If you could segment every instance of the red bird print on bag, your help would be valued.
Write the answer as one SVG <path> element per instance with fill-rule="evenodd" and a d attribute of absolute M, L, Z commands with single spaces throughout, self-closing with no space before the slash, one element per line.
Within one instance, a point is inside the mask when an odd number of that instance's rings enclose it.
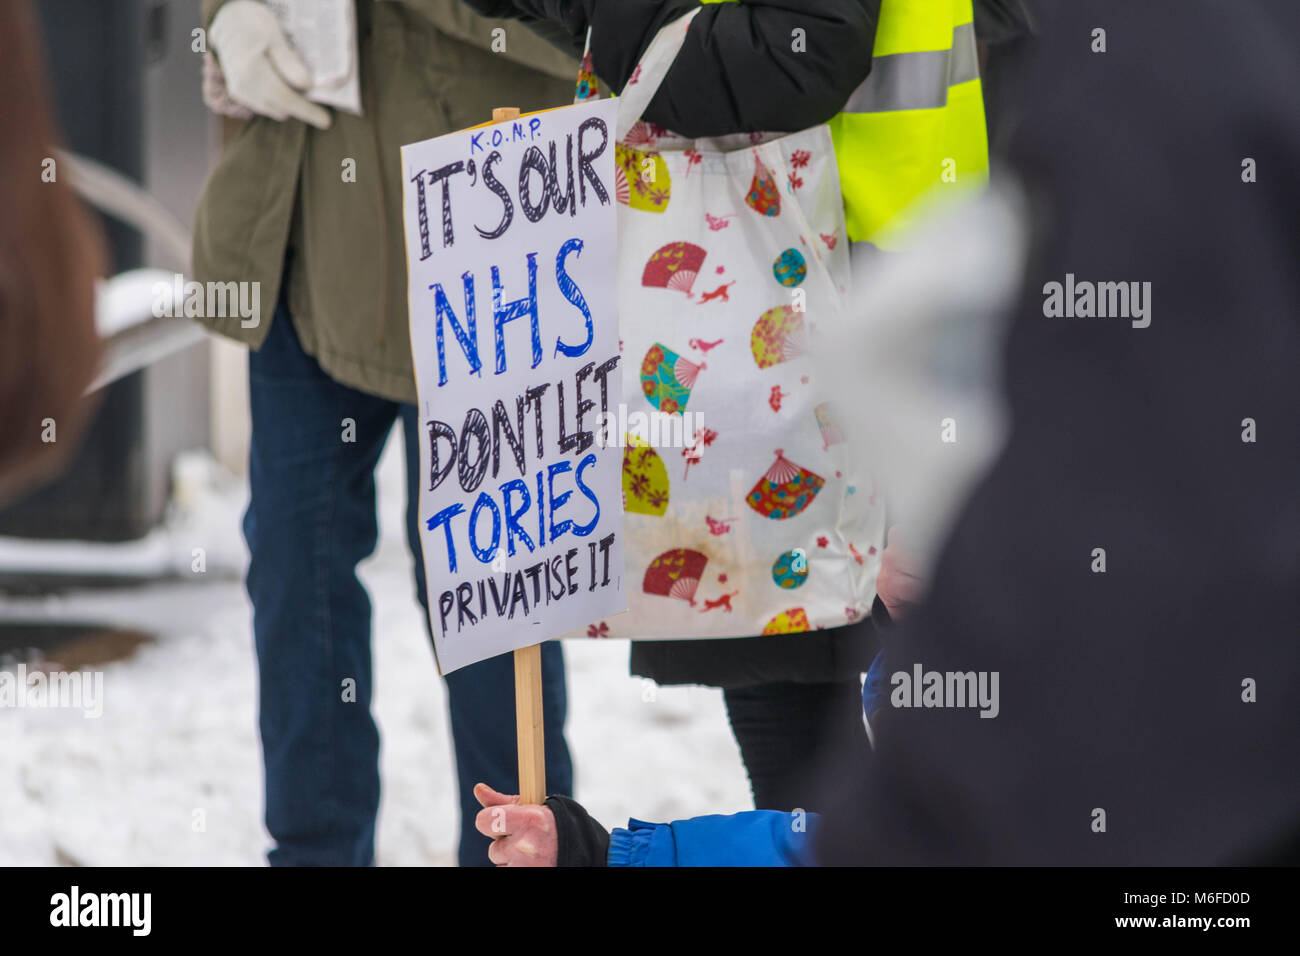
<path fill-rule="evenodd" d="M 706 515 L 706 522 L 711 535 L 718 536 L 728 533 L 732 530 L 732 525 L 737 519 L 735 518 L 715 519 L 710 516 Z"/>
<path fill-rule="evenodd" d="M 721 595 L 720 597 L 714 600 L 705 600 L 701 613 L 721 607 L 728 613 L 732 612 L 731 598 L 739 594 L 739 590 Z"/>
<path fill-rule="evenodd" d="M 717 340 L 712 342 L 708 342 L 695 338 L 691 338 L 688 343 L 690 347 L 706 353 L 717 346 L 723 343 L 724 340 Z"/>
<path fill-rule="evenodd" d="M 698 304 L 702 305 L 710 301 L 717 299 L 723 301 L 730 302 L 728 290 L 731 285 L 734 285 L 736 280 L 734 280 L 720 286 L 712 292 L 702 293 L 700 300 Z"/>

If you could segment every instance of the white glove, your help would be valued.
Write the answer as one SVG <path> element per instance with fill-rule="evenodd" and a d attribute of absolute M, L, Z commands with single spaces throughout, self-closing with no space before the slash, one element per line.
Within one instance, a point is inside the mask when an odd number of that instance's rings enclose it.
<path fill-rule="evenodd" d="M 258 0 L 232 0 L 220 9 L 213 20 L 209 32 L 212 47 L 220 62 L 230 98 L 256 113 L 278 120 L 294 117 L 321 129 L 330 128 L 332 118 L 326 109 L 309 101 L 298 92 L 313 85 L 310 70 L 288 42 L 273 11 Z"/>

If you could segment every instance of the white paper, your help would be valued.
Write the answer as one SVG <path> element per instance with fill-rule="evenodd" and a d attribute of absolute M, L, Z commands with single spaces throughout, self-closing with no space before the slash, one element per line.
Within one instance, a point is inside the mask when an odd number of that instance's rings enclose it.
<path fill-rule="evenodd" d="M 289 41 L 310 69 L 313 77 L 313 86 L 304 94 L 310 100 L 361 115 L 358 49 L 354 0 L 267 0 L 268 5 L 275 13 Z"/>
<path fill-rule="evenodd" d="M 535 114 L 402 147 L 410 329 L 419 400 L 421 481 L 419 520 L 437 658 L 444 673 L 488 657 L 546 640 L 625 609 L 622 540 L 622 447 L 599 442 L 599 414 L 617 412 L 622 378 L 616 307 L 614 101 L 605 100 Z M 453 443 L 460 453 L 449 465 Z"/>

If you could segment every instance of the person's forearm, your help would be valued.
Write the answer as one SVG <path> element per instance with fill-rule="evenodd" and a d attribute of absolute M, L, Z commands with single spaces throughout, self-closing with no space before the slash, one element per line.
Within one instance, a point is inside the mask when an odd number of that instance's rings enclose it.
<path fill-rule="evenodd" d="M 756 131 L 795 131 L 826 121 L 836 114 L 869 72 L 880 0 L 838 0 L 834 3 L 810 4 L 805 0 L 764 0 L 750 3 L 707 3 L 695 18 L 680 53 L 643 118 L 681 134 L 697 137 Z M 621 89 L 658 29 L 699 5 L 695 0 L 644 0 L 613 6 L 594 0 L 585 0 L 592 11 L 592 52 L 597 75 Z M 619 42 L 631 26 L 640 34 L 635 43 Z"/>
<path fill-rule="evenodd" d="M 588 21 L 587 4 L 581 0 L 463 0 L 466 6 L 482 16 L 493 19 L 514 19 L 526 23 L 549 37 L 554 36 L 557 29 L 568 37 L 580 48 L 584 42 Z"/>
<path fill-rule="evenodd" d="M 825 121 L 838 112 L 869 71 L 880 0 L 841 0 L 813 5 L 804 0 L 756 0 L 703 4 L 670 71 L 643 118 L 684 135 L 696 137 L 755 131 L 793 131 Z M 596 75 L 620 91 L 660 29 L 702 5 L 697 0 L 465 0 L 486 16 L 553 21 L 579 41 L 591 27 L 591 48 Z"/>

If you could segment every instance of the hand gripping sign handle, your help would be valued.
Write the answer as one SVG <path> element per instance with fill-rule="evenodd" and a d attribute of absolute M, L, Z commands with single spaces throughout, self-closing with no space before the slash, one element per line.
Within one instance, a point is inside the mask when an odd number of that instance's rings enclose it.
<path fill-rule="evenodd" d="M 515 693 L 520 804 L 542 804 L 546 798 L 544 733 L 542 687 L 542 668 L 540 644 L 514 650 Z M 520 116 L 520 110 L 514 106 L 493 109 L 492 122 L 497 123 L 511 120 Z"/>

